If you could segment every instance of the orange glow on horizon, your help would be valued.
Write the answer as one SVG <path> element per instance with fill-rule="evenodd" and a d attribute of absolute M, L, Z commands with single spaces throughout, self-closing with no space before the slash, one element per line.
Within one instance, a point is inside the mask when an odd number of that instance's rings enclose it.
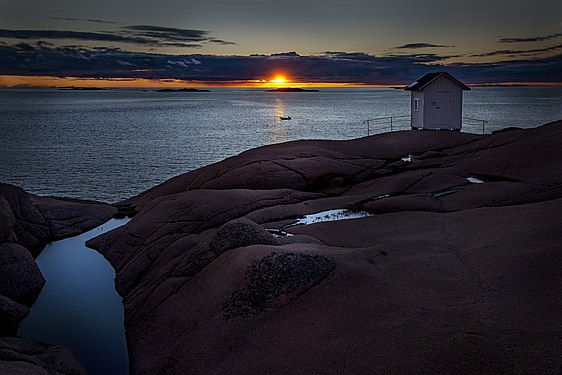
<path fill-rule="evenodd" d="M 253 88 L 258 89 L 277 88 L 282 86 L 287 87 L 318 88 L 387 88 L 392 87 L 399 88 L 403 87 L 408 83 L 399 83 L 392 85 L 378 85 L 355 82 L 289 82 L 284 76 L 285 82 L 278 80 L 278 76 L 271 80 L 216 81 L 190 81 L 174 79 L 116 78 L 91 78 L 69 77 L 35 76 L 0 75 L 0 87 L 73 87 L 122 88 L 183 88 L 187 87 L 198 88 Z M 509 86 L 517 85 L 534 86 L 562 86 L 562 82 L 498 82 L 496 83 L 468 84 L 472 86 L 502 85 Z"/>

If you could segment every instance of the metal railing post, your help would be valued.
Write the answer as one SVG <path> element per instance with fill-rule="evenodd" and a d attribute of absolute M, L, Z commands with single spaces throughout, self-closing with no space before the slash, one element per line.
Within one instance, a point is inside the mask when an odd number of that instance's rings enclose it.
<path fill-rule="evenodd" d="M 392 133 L 393 129 L 393 119 L 394 118 L 390 117 L 390 130 Z"/>

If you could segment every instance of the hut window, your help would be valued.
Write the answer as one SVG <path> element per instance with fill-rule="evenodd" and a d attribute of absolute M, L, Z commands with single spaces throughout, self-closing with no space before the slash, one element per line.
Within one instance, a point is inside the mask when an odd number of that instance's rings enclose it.
<path fill-rule="evenodd" d="M 414 111 L 418 111 L 419 109 L 419 98 L 415 98 L 414 101 Z"/>

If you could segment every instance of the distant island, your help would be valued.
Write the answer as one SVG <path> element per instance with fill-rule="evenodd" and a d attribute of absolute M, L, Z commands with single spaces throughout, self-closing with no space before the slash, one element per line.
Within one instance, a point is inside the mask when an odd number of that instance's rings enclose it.
<path fill-rule="evenodd" d="M 269 92 L 319 92 L 319 90 L 313 89 L 292 88 L 276 88 L 278 89 L 266 90 Z"/>
<path fill-rule="evenodd" d="M 210 90 L 200 89 L 190 88 L 186 88 L 174 89 L 167 88 L 163 89 L 159 89 L 155 91 L 158 92 L 210 92 Z"/>
<path fill-rule="evenodd" d="M 76 90 L 91 91 L 95 91 L 106 90 L 106 88 L 96 87 L 78 87 L 72 86 L 70 87 L 62 87 L 58 89 L 61 90 Z"/>

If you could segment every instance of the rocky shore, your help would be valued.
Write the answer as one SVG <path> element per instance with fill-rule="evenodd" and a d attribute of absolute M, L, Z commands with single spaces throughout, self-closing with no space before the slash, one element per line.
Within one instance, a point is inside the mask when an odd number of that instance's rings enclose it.
<path fill-rule="evenodd" d="M 97 226 L 110 219 L 116 209 L 110 205 L 94 202 L 35 196 L 27 193 L 16 186 L 0 183 L 0 374 L 83 374 L 84 370 L 68 349 L 52 345 L 29 342 L 15 337 L 19 324 L 28 314 L 31 307 L 41 291 L 45 281 L 34 260 L 47 243 L 84 232 Z"/>
<path fill-rule="evenodd" d="M 132 374 L 330 374 L 415 373 L 498 374 L 559 373 L 562 363 L 562 272 L 562 121 L 527 130 L 513 130 L 482 136 L 452 132 L 410 131 L 390 133 L 347 141 L 297 141 L 254 149 L 223 161 L 174 178 L 123 203 L 139 212 L 127 225 L 89 241 L 88 245 L 102 252 L 117 269 L 116 286 L 125 303 L 126 329 Z M 374 215 L 355 219 L 291 226 L 300 216 L 335 209 L 363 210 Z"/>
<path fill-rule="evenodd" d="M 177 177 L 117 205 L 138 213 L 128 224 L 88 241 L 89 246 L 101 252 L 116 268 L 116 288 L 123 298 L 131 374 L 405 374 L 410 373 L 505 374 L 558 373 L 562 367 L 562 272 L 562 120 L 533 129 L 508 131 L 482 136 L 453 132 L 409 131 L 389 133 L 347 141 L 298 141 L 261 147 Z M 44 283 L 33 260 L 46 242 L 79 233 L 104 222 L 116 211 L 111 205 L 32 196 L 13 186 L 0 184 L 0 325 L 3 336 L 12 336 Z M 11 337 L 0 337 L 0 373 L 43 374 L 80 374 L 84 372 L 68 350 Z M 301 216 L 339 209 L 365 213 L 349 219 L 296 225 Z"/>

